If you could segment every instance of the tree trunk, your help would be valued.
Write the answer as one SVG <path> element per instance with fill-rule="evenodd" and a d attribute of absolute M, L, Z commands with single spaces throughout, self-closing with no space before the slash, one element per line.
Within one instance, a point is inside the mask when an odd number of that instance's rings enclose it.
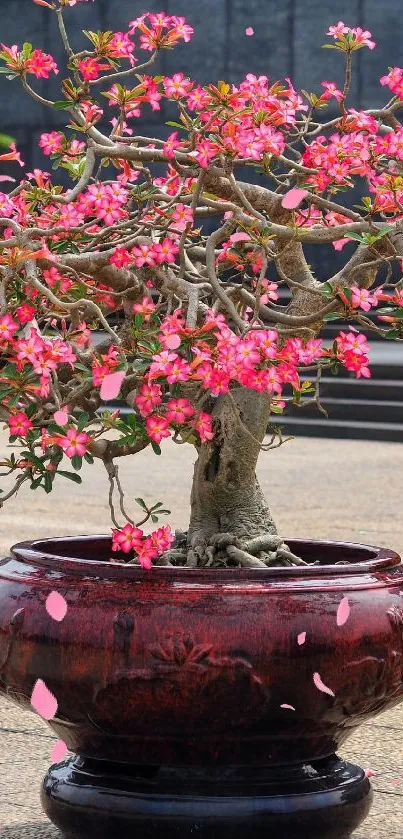
<path fill-rule="evenodd" d="M 251 540 L 271 534 L 275 536 L 277 531 L 267 503 L 257 480 L 255 471 L 261 444 L 266 433 L 270 410 L 270 396 L 240 386 L 228 395 L 219 395 L 212 413 L 215 435 L 213 440 L 202 445 L 195 465 L 191 499 L 191 516 L 188 534 L 188 545 L 200 560 L 206 547 L 221 534 L 232 534 L 237 545 L 241 548 Z"/>

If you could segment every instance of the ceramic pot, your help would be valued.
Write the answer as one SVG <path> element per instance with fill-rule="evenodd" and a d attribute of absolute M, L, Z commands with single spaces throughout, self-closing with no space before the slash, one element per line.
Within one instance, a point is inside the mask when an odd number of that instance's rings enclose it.
<path fill-rule="evenodd" d="M 0 565 L 0 692 L 28 710 L 34 684 L 41 678 L 59 702 L 56 715 L 49 723 L 55 734 L 64 741 L 74 756 L 49 770 L 41 798 L 46 812 L 67 837 L 106 837 L 115 829 L 121 837 L 132 836 L 135 828 L 148 830 L 154 837 L 184 837 L 197 830 L 200 838 L 239 839 L 248 828 L 253 836 L 287 839 L 346 839 L 368 813 L 372 792 L 363 771 L 338 759 L 337 750 L 363 721 L 398 703 L 403 695 L 403 567 L 393 551 L 344 543 L 286 540 L 292 550 L 316 566 L 243 570 L 156 568 L 149 572 L 132 566 L 112 564 L 109 537 L 80 537 L 20 543 Z M 52 591 L 61 593 L 69 605 L 65 618 L 59 623 L 46 612 L 45 601 Z"/>

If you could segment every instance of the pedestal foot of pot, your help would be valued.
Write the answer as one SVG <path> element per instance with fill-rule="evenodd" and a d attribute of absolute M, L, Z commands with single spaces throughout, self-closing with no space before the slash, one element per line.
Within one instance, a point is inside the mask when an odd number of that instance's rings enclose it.
<path fill-rule="evenodd" d="M 257 839 L 348 839 L 368 814 L 372 799 L 371 786 L 362 769 L 333 756 L 320 761 L 291 767 L 242 767 L 230 766 L 185 768 L 162 766 L 135 766 L 76 758 L 51 767 L 44 781 L 42 792 L 42 804 L 46 814 L 68 839 L 108 839 L 114 835 L 124 839 L 145 833 L 149 839 L 187 839 L 196 832 L 199 839 L 244 839 L 245 834 Z"/>

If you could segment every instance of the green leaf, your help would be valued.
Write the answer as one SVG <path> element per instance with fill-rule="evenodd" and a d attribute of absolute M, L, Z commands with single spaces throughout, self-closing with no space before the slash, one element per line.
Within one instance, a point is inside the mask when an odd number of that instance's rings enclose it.
<path fill-rule="evenodd" d="M 9 135 L 2 133 L 0 133 L 0 146 L 4 147 L 9 148 L 14 141 L 15 143 L 15 138 L 14 138 Z M 4 72 L 5 68 L 1 68 L 0 72 Z"/>
<path fill-rule="evenodd" d="M 90 464 L 93 464 L 94 462 L 94 458 L 90 453 L 86 452 L 84 455 L 84 459 Z"/>
<path fill-rule="evenodd" d="M 330 313 L 324 317 L 323 320 L 326 321 L 332 321 L 339 320 L 341 319 L 341 315 L 336 313 Z"/>
<path fill-rule="evenodd" d="M 85 413 L 84 413 L 79 416 L 78 420 L 77 427 L 78 432 L 82 432 L 84 428 L 88 423 L 90 419 L 89 414 Z"/>
<path fill-rule="evenodd" d="M 179 129 L 184 130 L 184 128 L 183 124 L 178 123 L 174 121 L 168 121 L 164 124 L 168 125 L 166 126 L 175 127 Z"/>
<path fill-rule="evenodd" d="M 78 455 L 74 455 L 71 459 L 71 463 L 73 467 L 76 471 L 79 471 L 82 467 L 82 457 Z"/>
<path fill-rule="evenodd" d="M 154 515 L 151 515 L 151 519 L 153 523 L 157 523 L 158 521 L 158 517 Z"/>
<path fill-rule="evenodd" d="M 76 483 L 77 484 L 81 484 L 82 482 L 82 478 L 78 475 L 77 474 L 60 470 L 56 473 Z"/>
<path fill-rule="evenodd" d="M 162 452 L 160 447 L 155 441 L 151 440 L 151 445 L 153 450 L 156 455 L 161 455 Z"/>
<path fill-rule="evenodd" d="M 30 485 L 30 489 L 33 490 L 34 490 L 39 487 L 42 481 L 43 476 L 42 475 L 40 476 L 34 480 L 32 482 Z"/>
<path fill-rule="evenodd" d="M 53 101 L 52 108 L 58 110 L 67 109 L 72 107 L 72 103 L 70 101 L 66 100 L 59 100 L 54 102 Z"/>
<path fill-rule="evenodd" d="M 361 243 L 361 244 L 366 243 L 366 241 L 365 234 L 360 234 L 353 232 L 346 234 L 346 238 L 355 240 Z"/>
<path fill-rule="evenodd" d="M 44 488 L 46 493 L 48 494 L 52 492 L 53 486 L 54 475 L 52 474 L 48 471 L 46 471 L 44 477 Z"/>
<path fill-rule="evenodd" d="M 142 498 L 135 498 L 136 503 L 146 512 L 148 513 L 148 508 L 145 502 Z"/>
<path fill-rule="evenodd" d="M 22 55 L 25 60 L 29 59 L 32 54 L 33 50 L 33 47 L 31 43 L 27 42 L 26 41 L 23 45 L 22 51 Z"/>

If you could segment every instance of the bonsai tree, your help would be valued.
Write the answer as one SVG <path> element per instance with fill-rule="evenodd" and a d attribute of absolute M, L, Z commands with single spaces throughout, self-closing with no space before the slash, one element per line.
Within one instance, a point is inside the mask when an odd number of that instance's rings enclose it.
<path fill-rule="evenodd" d="M 36 169 L 0 197 L 0 404 L 12 448 L 1 464 L 5 481 L 0 507 L 24 485 L 50 493 L 57 482 L 67 479 L 80 483 L 82 464 L 101 460 L 107 472 L 112 523 L 112 561 L 142 564 L 230 567 L 306 564 L 283 543 L 255 475 L 259 453 L 282 444 L 281 415 L 289 403 L 320 405 L 320 382 L 322 371 L 344 368 L 358 376 L 370 377 L 367 340 L 360 326 L 397 341 L 403 338 L 403 282 L 398 278 L 403 252 L 403 128 L 397 117 L 403 98 L 403 68 L 392 68 L 379 80 L 390 96 L 383 108 L 359 111 L 348 102 L 354 56 L 359 49 L 375 47 L 371 33 L 339 23 L 329 28 L 327 48 L 337 49 L 346 66 L 344 87 L 323 80 L 320 91 L 297 93 L 291 80 L 275 81 L 249 74 L 238 87 L 225 80 L 202 87 L 179 72 L 170 77 L 152 73 L 160 51 L 191 40 L 192 30 L 183 17 L 146 13 L 131 22 L 127 32 L 84 32 L 85 46 L 72 44 L 65 19 L 79 0 L 32 0 L 56 16 L 67 57 L 58 101 L 43 97 L 34 82 L 60 72 L 56 62 L 37 45 L 1 45 L 2 72 L 41 105 L 65 112 L 67 129 L 42 134 L 38 143 L 56 171 L 62 169 L 73 181 L 67 192 L 47 171 Z M 128 502 L 119 475 L 119 461 L 148 447 L 150 459 L 160 454 L 163 439 L 194 446 L 196 454 L 188 532 L 175 534 L 158 519 L 167 512 L 161 503 Z M 354 247 L 341 269 L 330 278 L 316 277 L 306 259 L 305 246 L 330 246 L 339 251 L 350 242 Z M 165 99 L 176 106 L 177 120 L 167 123 L 164 140 L 137 134 L 137 119 L 151 109 L 157 112 Z M 330 346 L 320 336 L 323 325 L 333 318 L 351 322 Z M 23 163 L 13 144 L 0 160 Z M 359 183 L 365 195 L 355 207 L 349 192 Z M 106 403 L 119 399 L 125 410 L 111 410 Z M 330 103 L 339 112 L 332 120 L 326 116 Z M 248 183 L 249 171 L 260 184 Z"/>

